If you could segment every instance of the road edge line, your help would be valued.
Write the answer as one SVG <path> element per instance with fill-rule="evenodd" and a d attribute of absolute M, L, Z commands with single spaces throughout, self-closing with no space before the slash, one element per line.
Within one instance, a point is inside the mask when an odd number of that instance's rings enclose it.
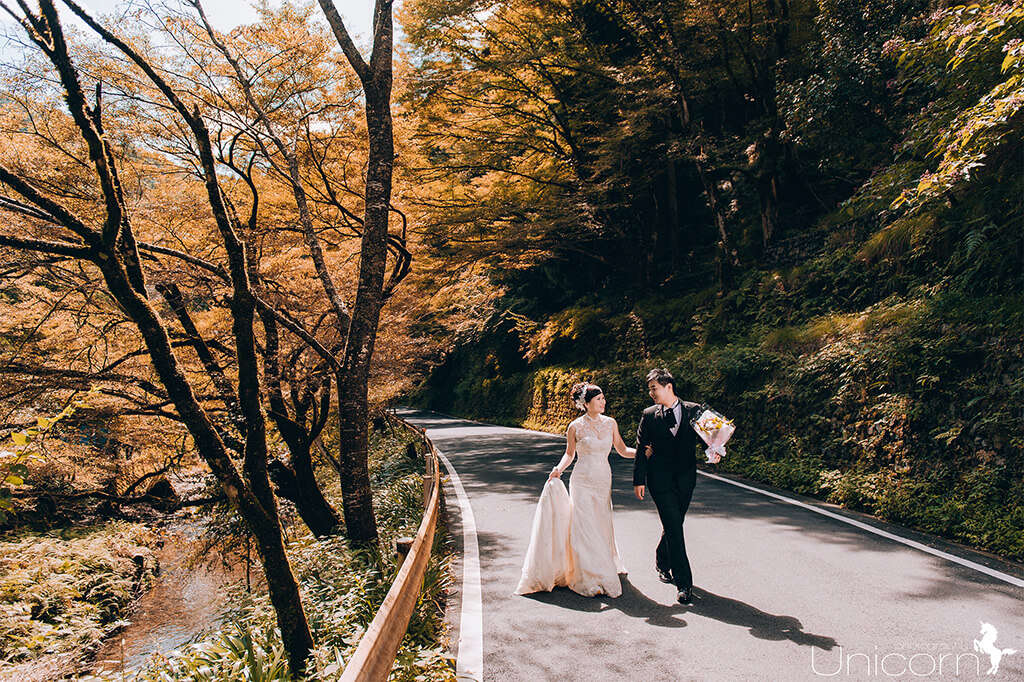
<path fill-rule="evenodd" d="M 456 674 L 459 679 L 467 678 L 479 681 L 483 681 L 482 620 L 482 599 L 478 541 L 474 515 L 462 482 L 450 460 L 435 446 L 435 451 L 445 466 L 457 497 L 460 513 L 463 537 L 463 564 L 461 610 L 456 665 Z"/>
<path fill-rule="evenodd" d="M 1018 587 L 1024 587 L 1024 581 L 1002 572 L 954 555 L 942 551 L 912 540 L 893 534 L 870 525 L 812 505 L 746 484 L 703 471 L 698 469 L 698 473 L 706 477 L 757 493 L 822 515 L 839 521 L 888 539 L 960 565 Z"/>

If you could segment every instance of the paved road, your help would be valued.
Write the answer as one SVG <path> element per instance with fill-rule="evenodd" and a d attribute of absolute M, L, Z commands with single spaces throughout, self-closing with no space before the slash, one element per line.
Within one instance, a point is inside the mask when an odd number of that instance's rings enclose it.
<path fill-rule="evenodd" d="M 632 497 L 630 462 L 612 454 L 616 539 L 628 572 L 620 598 L 585 598 L 565 589 L 525 597 L 514 595 L 528 541 L 535 504 L 548 472 L 564 450 L 564 437 L 471 422 L 422 411 L 406 410 L 399 413 L 427 432 L 457 471 L 472 510 L 479 550 L 483 680 L 727 680 L 1024 679 L 1024 588 L 814 512 L 706 477 L 700 476 L 684 529 L 695 578 L 695 604 L 685 607 L 674 602 L 675 589 L 657 581 L 652 560 L 660 529 L 653 503 Z M 1016 576 L 1024 579 L 1020 567 L 846 512 L 841 514 Z M 1002 657 L 998 674 L 986 677 L 990 656 L 972 652 L 983 621 L 998 628 L 997 647 L 1018 650 Z M 481 633 L 460 630 L 460 610 L 475 605 L 458 590 L 450 609 L 456 642 L 461 638 L 460 664 Z M 446 491 L 454 538 L 461 539 L 462 527 L 456 491 L 449 485 Z M 788 495 L 833 512 L 836 508 Z M 467 568 L 462 561 L 457 567 L 460 577 Z"/>

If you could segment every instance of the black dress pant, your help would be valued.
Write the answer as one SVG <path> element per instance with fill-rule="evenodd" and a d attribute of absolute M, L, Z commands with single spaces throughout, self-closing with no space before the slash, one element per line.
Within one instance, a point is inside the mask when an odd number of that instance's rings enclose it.
<path fill-rule="evenodd" d="M 686 550 L 683 529 L 683 524 L 692 496 L 696 480 L 696 468 L 675 472 L 666 479 L 659 480 L 656 485 L 648 485 L 648 489 L 657 508 L 663 529 L 662 536 L 656 551 L 656 565 L 659 570 L 666 571 L 670 570 L 677 588 L 680 589 L 692 587 L 693 581 L 691 569 Z"/>

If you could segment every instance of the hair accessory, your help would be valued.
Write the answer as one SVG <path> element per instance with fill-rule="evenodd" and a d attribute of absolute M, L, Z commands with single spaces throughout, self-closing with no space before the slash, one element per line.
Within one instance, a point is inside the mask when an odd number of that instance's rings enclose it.
<path fill-rule="evenodd" d="M 578 409 L 582 411 L 586 411 L 586 396 L 587 392 L 590 387 L 590 384 L 586 382 L 582 382 L 582 385 L 580 389 L 579 395 L 575 401 L 575 405 Z"/>

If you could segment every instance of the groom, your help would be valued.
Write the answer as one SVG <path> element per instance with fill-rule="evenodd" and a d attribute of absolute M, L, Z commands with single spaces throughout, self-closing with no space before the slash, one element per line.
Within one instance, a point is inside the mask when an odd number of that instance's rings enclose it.
<path fill-rule="evenodd" d="M 656 567 L 661 581 L 676 584 L 678 602 L 685 604 L 691 604 L 693 580 L 684 542 L 683 522 L 690 503 L 696 480 L 696 434 L 689 424 L 699 406 L 695 403 L 679 401 L 675 393 L 675 380 L 667 370 L 659 368 L 650 370 L 646 379 L 650 395 L 656 404 L 644 410 L 639 424 L 633 478 L 635 495 L 642 500 L 648 489 L 657 508 L 663 529 L 661 540 L 656 551 Z"/>

